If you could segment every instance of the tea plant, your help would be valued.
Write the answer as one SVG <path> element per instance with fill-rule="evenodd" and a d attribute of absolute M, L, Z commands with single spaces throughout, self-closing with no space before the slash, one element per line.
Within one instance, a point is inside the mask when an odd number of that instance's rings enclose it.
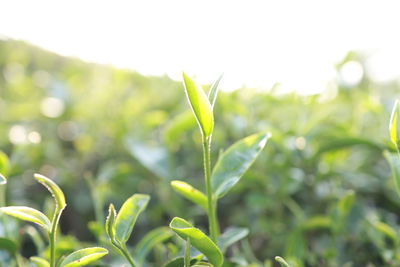
<path fill-rule="evenodd" d="M 92 247 L 81 249 L 61 258 L 57 260 L 55 252 L 56 250 L 56 237 L 60 218 L 62 213 L 66 206 L 66 202 L 64 194 L 55 182 L 44 176 L 36 173 L 34 176 L 36 180 L 47 188 L 51 193 L 55 203 L 55 207 L 51 221 L 45 214 L 38 210 L 29 207 L 21 206 L 9 206 L 0 208 L 0 212 L 19 219 L 37 224 L 45 230 L 48 235 L 49 240 L 50 256 L 49 261 L 41 257 L 30 257 L 30 261 L 40 267 L 74 267 L 86 265 L 99 259 L 108 254 L 108 250 L 100 247 Z M 1 180 L 3 184 L 6 183 L 6 179 L 1 175 Z"/>
<path fill-rule="evenodd" d="M 220 156 L 214 168 L 212 170 L 210 156 L 212 136 L 214 124 L 213 108 L 215 104 L 218 92 L 218 87 L 221 77 L 212 86 L 207 97 L 201 86 L 183 72 L 183 77 L 186 95 L 201 132 L 202 140 L 204 175 L 204 181 L 206 190 L 205 194 L 191 185 L 183 181 L 172 181 L 171 186 L 181 195 L 204 209 L 208 217 L 209 231 L 210 236 L 208 236 L 184 219 L 176 217 L 170 222 L 170 228 L 179 236 L 186 241 L 185 255 L 183 261 L 185 267 L 205 265 L 206 263 L 201 261 L 203 255 L 196 255 L 193 259 L 190 255 L 190 247 L 193 246 L 207 258 L 209 263 L 216 267 L 222 266 L 224 259 L 223 252 L 227 245 L 220 234 L 220 229 L 217 217 L 217 208 L 218 200 L 227 194 L 239 181 L 246 171 L 252 164 L 265 146 L 270 134 L 268 133 L 260 133 L 252 135 L 241 140 L 234 144 L 224 152 Z M 232 238 L 236 241 L 243 238 L 243 231 L 235 232 Z M 194 258 L 195 264 L 191 265 Z"/>

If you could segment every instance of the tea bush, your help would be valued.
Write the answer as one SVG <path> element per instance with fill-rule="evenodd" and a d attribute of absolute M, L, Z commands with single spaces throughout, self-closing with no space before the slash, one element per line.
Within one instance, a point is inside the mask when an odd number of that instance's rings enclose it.
<path fill-rule="evenodd" d="M 207 256 L 189 236 L 180 232 L 182 227 L 202 236 L 210 234 L 207 212 L 210 216 L 207 188 L 203 175 L 202 134 L 197 128 L 195 119 L 187 104 L 182 83 L 173 81 L 166 77 L 145 77 L 137 73 L 62 57 L 18 41 L 2 40 L 0 44 L 0 140 L 0 171 L 7 180 L 7 185 L 0 185 L 0 206 L 25 206 L 41 210 L 45 217 L 52 218 L 53 202 L 34 181 L 33 174 L 37 172 L 47 176 L 61 186 L 68 204 L 60 219 L 55 252 L 56 260 L 85 247 L 106 247 L 110 253 L 95 262 L 99 266 L 118 266 L 129 264 L 120 249 L 112 245 L 104 226 L 110 202 L 119 207 L 116 219 L 133 194 L 145 194 L 151 197 L 147 208 L 138 217 L 133 231 L 127 231 L 122 241 L 132 236 L 124 245 L 137 266 L 161 266 L 176 256 L 176 266 L 182 266 L 185 255 L 198 256 L 198 250 Z M 399 90 L 397 83 L 375 84 L 366 73 L 360 84 L 350 88 L 339 81 L 322 95 L 302 96 L 262 90 L 247 88 L 231 92 L 218 92 L 218 102 L 210 101 L 214 116 L 210 167 L 219 165 L 219 161 L 229 150 L 223 151 L 245 136 L 268 131 L 273 135 L 252 166 L 226 196 L 218 201 L 218 211 L 215 215 L 227 246 L 218 245 L 226 266 L 272 266 L 274 257 L 281 254 L 291 266 L 395 266 L 400 264 L 398 249 L 398 210 L 400 203 L 387 159 L 396 167 L 396 147 L 391 143 L 388 128 L 391 108 Z M 36 256 L 51 259 L 46 234 L 38 227 L 0 215 L 0 266 L 23 266 L 29 257 Z M 351 60 L 364 64 L 365 57 L 350 52 L 336 68 Z M 209 242 L 215 242 L 218 231 L 214 230 Z M 197 192 L 195 199 L 186 193 Z M 205 126 L 203 132 L 211 130 Z"/>

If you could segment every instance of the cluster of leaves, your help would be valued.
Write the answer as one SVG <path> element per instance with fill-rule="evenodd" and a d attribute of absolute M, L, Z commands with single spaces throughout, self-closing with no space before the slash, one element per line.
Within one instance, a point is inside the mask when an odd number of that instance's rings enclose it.
<path fill-rule="evenodd" d="M 174 82 L 167 77 L 145 77 L 140 74 L 61 57 L 17 41 L 0 41 L 0 147 L 10 158 L 9 169 L 0 171 L 8 180 L 8 195 L 0 193 L 12 205 L 38 207 L 51 219 L 52 213 L 47 199 L 30 180 L 36 170 L 51 178 L 57 177 L 69 203 L 61 218 L 56 259 L 82 248 L 100 245 L 113 250 L 104 228 L 108 202 L 120 207 L 135 191 L 151 196 L 148 209 L 137 220 L 134 240 L 125 243 L 138 266 L 158 266 L 175 256 L 184 256 L 185 245 L 166 227 L 175 216 L 187 219 L 206 234 L 208 224 L 205 215 L 208 209 L 206 189 L 202 180 L 201 153 L 194 153 L 202 147 L 201 134 L 196 129 L 196 121 L 187 109 L 181 83 Z M 221 229 L 225 229 L 218 239 L 230 240 L 229 232 L 243 230 L 241 240 L 222 252 L 230 262 L 244 266 L 269 266 L 274 256 L 282 254 L 292 266 L 378 266 L 399 264 L 398 239 L 400 198 L 396 194 L 395 180 L 390 179 L 390 169 L 384 154 L 395 163 L 397 150 L 390 142 L 387 130 L 393 98 L 400 91 L 397 83 L 375 84 L 366 73 L 360 84 L 350 87 L 339 83 L 321 95 L 301 96 L 294 94 L 276 94 L 278 87 L 269 92 L 250 89 L 219 93 L 218 105 L 210 101 L 216 115 L 210 162 L 216 167 L 224 149 L 244 136 L 267 130 L 274 135 L 260 157 L 226 197 L 219 199 L 218 218 Z M 39 254 L 48 259 L 50 254 L 41 232 L 24 224 L 19 235 L 17 221 L 1 216 L 0 221 L 0 235 L 12 240 L 15 247 L 27 258 Z M 63 111 L 58 117 L 48 117 L 43 111 L 44 100 L 50 96 L 63 102 Z M 109 253 L 101 262 L 118 266 L 127 262 L 116 253 Z M 10 138 L 14 126 L 26 133 L 21 143 Z M 15 262 L 10 253 L 0 252 L 0 262 L 8 266 Z M 351 52 L 337 67 L 338 69 L 350 59 L 363 63 L 364 58 Z M 29 141 L 31 132 L 40 133 L 40 143 Z M 174 190 L 196 204 L 191 205 Z M 198 253 L 192 249 L 191 254 L 194 258 Z M 184 196 L 190 192 L 198 197 Z M 231 224 L 242 228 L 228 228 Z M 177 182 L 178 177 L 188 177 Z M 181 221 L 176 221 L 178 231 Z"/>

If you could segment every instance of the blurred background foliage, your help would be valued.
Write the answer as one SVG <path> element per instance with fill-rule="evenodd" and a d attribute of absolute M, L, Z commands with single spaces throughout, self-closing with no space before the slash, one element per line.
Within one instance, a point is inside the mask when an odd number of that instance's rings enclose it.
<path fill-rule="evenodd" d="M 9 157 L 10 167 L 2 172 L 9 178 L 5 197 L 8 205 L 27 205 L 49 211 L 48 193 L 33 180 L 33 173 L 38 172 L 54 179 L 65 192 L 68 205 L 60 223 L 63 235 L 60 241 L 66 251 L 79 246 L 79 242 L 106 243 L 101 234 L 107 205 L 112 201 L 118 208 L 132 193 L 148 193 L 152 198 L 149 207 L 139 219 L 131 241 L 134 245 L 147 232 L 156 227 L 168 225 L 172 217 L 179 216 L 195 221 L 198 228 L 207 229 L 207 221 L 201 210 L 174 193 L 168 182 L 173 179 L 185 180 L 203 190 L 201 139 L 185 98 L 182 84 L 166 77 L 146 77 L 134 72 L 63 57 L 19 41 L 0 40 L 0 150 Z M 400 198 L 396 195 L 388 164 L 383 156 L 385 150 L 394 151 L 388 140 L 388 126 L 391 107 L 399 90 L 398 82 L 377 84 L 370 80 L 366 71 L 359 83 L 350 85 L 341 80 L 340 69 L 350 61 L 363 65 L 366 58 L 362 55 L 351 51 L 336 67 L 338 71 L 337 81 L 321 94 L 304 96 L 293 93 L 281 94 L 278 85 L 270 90 L 243 88 L 229 92 L 221 92 L 215 108 L 216 125 L 213 140 L 212 163 L 216 161 L 219 153 L 235 141 L 255 132 L 269 130 L 273 136 L 257 161 L 235 188 L 233 193 L 222 199 L 218 208 L 222 229 L 231 226 L 249 227 L 249 237 L 233 248 L 229 255 L 244 266 L 268 266 L 275 255 L 283 255 L 296 266 L 398 266 L 400 262 L 399 241 Z M 8 235 L 17 240 L 25 257 L 35 255 L 38 243 L 34 241 L 35 227 L 26 226 L 20 231 L 8 231 Z M 5 235 L 5 227 L 12 229 L 27 224 L 4 218 L 0 225 L 0 237 Z M 159 246 L 156 250 L 168 250 L 171 241 L 167 241 L 166 249 Z M 0 252 L 2 259 L 7 260 L 7 253 Z"/>

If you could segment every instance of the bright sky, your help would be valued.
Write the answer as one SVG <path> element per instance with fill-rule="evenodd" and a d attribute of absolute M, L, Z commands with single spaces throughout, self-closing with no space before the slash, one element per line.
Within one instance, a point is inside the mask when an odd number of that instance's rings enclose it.
<path fill-rule="evenodd" d="M 35 0 L 2 0 L 0 4 L 0 34 L 8 37 L 26 40 L 32 43 L 63 55 L 79 57 L 83 59 L 136 70 L 144 74 L 160 75 L 165 73 L 174 79 L 180 80 L 182 70 L 197 77 L 201 82 L 211 83 L 224 71 L 222 89 L 232 89 L 243 85 L 267 88 L 278 82 L 287 89 L 308 93 L 321 91 L 335 75 L 334 66 L 349 50 L 366 51 L 372 55 L 368 69 L 375 78 L 383 81 L 397 78 L 400 73 L 400 28 L 400 1 L 358 1 L 346 0 L 324 1 L 294 0 L 266 1 L 205 0 L 199 1 L 183 0 L 143 1 Z M 345 74 L 356 80 L 355 76 L 361 76 L 363 71 L 354 63 Z"/>

